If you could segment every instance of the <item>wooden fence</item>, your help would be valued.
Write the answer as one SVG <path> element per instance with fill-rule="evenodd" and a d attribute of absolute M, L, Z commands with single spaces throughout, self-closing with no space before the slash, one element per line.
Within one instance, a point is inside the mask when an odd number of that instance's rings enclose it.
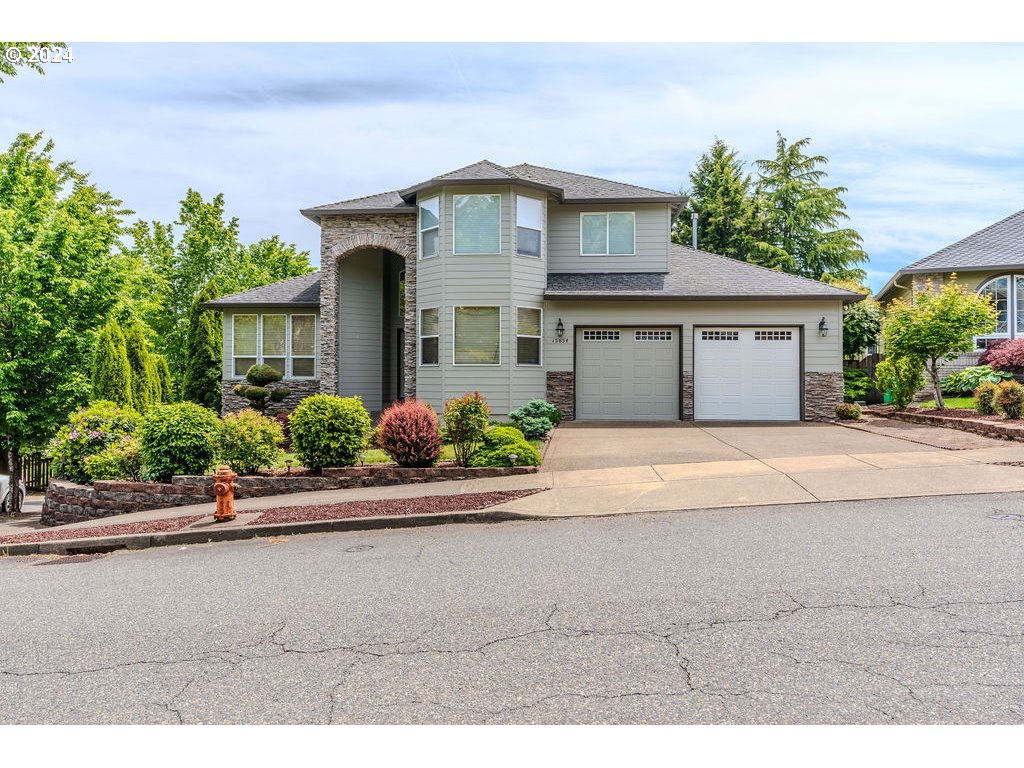
<path fill-rule="evenodd" d="M 22 477 L 28 491 L 45 491 L 46 487 L 51 475 L 51 459 L 37 453 L 22 457 Z"/>

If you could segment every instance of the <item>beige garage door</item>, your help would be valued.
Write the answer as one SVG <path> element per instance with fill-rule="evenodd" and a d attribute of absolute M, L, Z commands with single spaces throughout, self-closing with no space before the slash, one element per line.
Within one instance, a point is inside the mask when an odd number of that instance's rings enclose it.
<path fill-rule="evenodd" d="M 679 329 L 674 327 L 652 328 L 621 327 L 610 328 L 578 329 L 576 333 L 576 390 L 578 419 L 640 420 L 671 420 L 679 418 Z"/>

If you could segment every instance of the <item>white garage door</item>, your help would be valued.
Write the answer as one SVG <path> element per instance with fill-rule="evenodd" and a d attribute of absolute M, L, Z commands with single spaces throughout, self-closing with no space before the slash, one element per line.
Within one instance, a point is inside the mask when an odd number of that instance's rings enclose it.
<path fill-rule="evenodd" d="M 576 333 L 576 383 L 578 419 L 655 420 L 679 419 L 678 375 L 679 369 L 679 328 L 640 328 L 622 327 L 620 328 L 578 329 Z"/>
<path fill-rule="evenodd" d="M 790 328 L 769 329 L 695 328 L 694 333 L 694 418 L 700 420 L 796 420 L 800 419 L 799 355 L 800 345 L 799 330 Z"/>

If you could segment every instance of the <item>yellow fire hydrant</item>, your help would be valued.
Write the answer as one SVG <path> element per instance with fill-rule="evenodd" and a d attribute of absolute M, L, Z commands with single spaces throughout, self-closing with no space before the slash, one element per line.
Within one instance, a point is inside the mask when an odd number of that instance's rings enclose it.
<path fill-rule="evenodd" d="M 214 475 L 214 492 L 216 499 L 216 511 L 214 517 L 214 522 L 221 522 L 233 520 L 236 516 L 234 508 L 234 481 L 237 476 L 227 465 L 221 465 Z"/>

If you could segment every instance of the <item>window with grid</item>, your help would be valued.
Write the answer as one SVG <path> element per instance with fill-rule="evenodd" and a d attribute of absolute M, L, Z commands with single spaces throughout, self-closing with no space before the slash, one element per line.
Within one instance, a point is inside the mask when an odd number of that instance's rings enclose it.
<path fill-rule="evenodd" d="M 792 341 L 792 331 L 784 331 L 774 330 L 772 331 L 755 331 L 755 341 Z"/>
<path fill-rule="evenodd" d="M 518 307 L 516 318 L 517 358 L 517 365 L 541 365 L 542 309 L 536 308 Z"/>
<path fill-rule="evenodd" d="M 622 333 L 618 330 L 585 330 L 583 333 L 583 341 L 619 341 Z"/>
<path fill-rule="evenodd" d="M 232 315 L 232 377 L 243 378 L 251 366 L 259 364 L 267 365 L 278 371 L 286 378 L 312 378 L 316 376 L 317 319 L 315 315 L 266 314 L 262 315 Z"/>
<path fill-rule="evenodd" d="M 438 255 L 439 223 L 439 197 L 427 198 L 419 203 L 420 257 L 425 258 L 432 257 Z"/>
<path fill-rule="evenodd" d="M 420 338 L 420 365 L 439 365 L 439 310 L 435 308 L 426 308 L 420 310 L 420 322 L 419 326 Z"/>
<path fill-rule="evenodd" d="M 701 331 L 701 337 L 702 341 L 739 341 L 739 331 Z"/>
<path fill-rule="evenodd" d="M 668 330 L 636 330 L 634 334 L 635 341 L 644 342 L 657 342 L 672 341 L 673 335 L 672 331 Z"/>

